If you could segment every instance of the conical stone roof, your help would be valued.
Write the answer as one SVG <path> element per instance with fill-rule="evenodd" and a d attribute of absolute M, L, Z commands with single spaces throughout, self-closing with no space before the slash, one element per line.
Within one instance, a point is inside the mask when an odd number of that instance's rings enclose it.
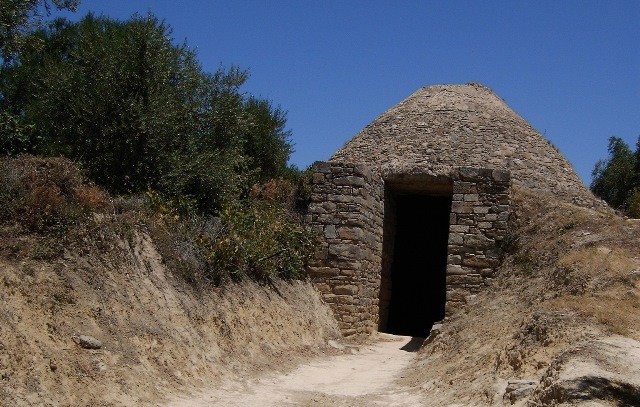
<path fill-rule="evenodd" d="M 478 84 L 429 86 L 421 89 L 377 118 L 331 157 L 330 161 L 335 161 L 365 164 L 385 174 L 397 174 L 418 172 L 436 175 L 447 175 L 454 167 L 478 167 L 510 170 L 513 183 L 533 190 L 546 191 L 578 203 L 593 203 L 593 197 L 583 184 L 566 158 L 542 136 L 488 88 Z"/>

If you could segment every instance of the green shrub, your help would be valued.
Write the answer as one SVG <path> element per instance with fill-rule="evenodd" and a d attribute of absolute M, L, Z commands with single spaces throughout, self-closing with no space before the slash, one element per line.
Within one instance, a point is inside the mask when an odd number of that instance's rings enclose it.
<path fill-rule="evenodd" d="M 313 241 L 311 234 L 303 228 L 299 220 L 293 217 L 282 204 L 276 201 L 260 200 L 255 200 L 242 204 L 238 204 L 226 209 L 223 213 L 221 219 L 229 228 L 229 232 L 225 239 L 218 241 L 216 247 L 211 253 L 211 261 L 221 270 L 226 270 L 230 273 L 238 271 L 243 271 L 260 279 L 264 277 L 275 275 L 287 278 L 300 278 L 304 273 L 305 260 L 310 253 Z"/>
<path fill-rule="evenodd" d="M 628 216 L 633 218 L 640 219 L 640 189 L 635 189 L 631 195 L 630 195 L 628 212 Z"/>
<path fill-rule="evenodd" d="M 180 203 L 189 210 L 196 210 L 204 214 L 217 215 L 227 203 L 245 196 L 252 184 L 288 174 L 287 162 L 292 150 L 289 132 L 286 128 L 286 112 L 269 101 L 248 96 L 240 89 L 249 77 L 246 71 L 233 67 L 212 73 L 205 72 L 198 61 L 196 53 L 185 44 L 176 44 L 169 26 L 152 15 L 131 17 L 127 22 L 88 15 L 76 23 L 60 19 L 30 33 L 15 63 L 0 66 L 0 153 L 32 152 L 50 156 L 64 156 L 81 163 L 95 182 L 114 193 L 135 194 L 152 189 Z"/>
<path fill-rule="evenodd" d="M 201 216 L 193 215 L 185 219 L 175 216 L 158 216 L 152 227 L 153 236 L 168 266 L 191 282 L 206 282 L 218 284 L 226 280 L 236 280 L 248 277 L 261 281 L 277 276 L 288 279 L 302 278 L 305 274 L 305 264 L 312 252 L 315 239 L 314 235 L 304 228 L 298 215 L 291 212 L 286 205 L 278 201 L 259 198 L 230 204 L 222 212 L 221 217 Z"/>

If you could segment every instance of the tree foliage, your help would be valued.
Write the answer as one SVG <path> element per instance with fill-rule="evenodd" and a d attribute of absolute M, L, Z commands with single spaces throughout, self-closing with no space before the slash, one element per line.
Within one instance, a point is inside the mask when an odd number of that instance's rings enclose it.
<path fill-rule="evenodd" d="M 608 150 L 609 156 L 607 160 L 602 160 L 597 163 L 592 173 L 593 177 L 591 189 L 595 194 L 603 199 L 613 207 L 621 210 L 634 217 L 640 217 L 640 136 L 635 153 L 621 138 L 610 136 Z"/>
<path fill-rule="evenodd" d="M 11 62 L 25 44 L 25 40 L 29 33 L 32 29 L 40 26 L 41 22 L 42 12 L 49 14 L 52 6 L 59 10 L 66 9 L 75 11 L 81 0 L 0 0 L 0 55 L 5 63 Z"/>
<path fill-rule="evenodd" d="M 55 156 L 62 155 L 82 163 L 96 182 L 117 193 L 135 193 L 152 189 L 160 192 L 181 205 L 207 213 L 217 213 L 224 204 L 246 194 L 251 184 L 282 175 L 288 171 L 286 164 L 292 150 L 286 125 L 286 113 L 267 100 L 245 96 L 240 89 L 248 78 L 248 73 L 236 67 L 209 73 L 203 70 L 194 51 L 185 44 L 174 44 L 169 26 L 152 15 L 134 16 L 125 22 L 89 15 L 76 23 L 57 19 L 47 27 L 33 30 L 23 43 L 17 62 L 3 66 L 0 72 L 0 106 L 4 115 L 0 117 L 1 145 L 5 153 L 28 152 Z M 66 5 L 73 2 L 53 2 Z"/>

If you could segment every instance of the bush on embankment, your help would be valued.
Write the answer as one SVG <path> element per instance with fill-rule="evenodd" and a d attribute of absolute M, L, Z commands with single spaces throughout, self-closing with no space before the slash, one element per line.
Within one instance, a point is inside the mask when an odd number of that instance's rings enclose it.
<path fill-rule="evenodd" d="M 197 213 L 184 213 L 155 193 L 114 199 L 106 192 L 89 181 L 75 164 L 64 158 L 46 158 L 23 155 L 13 158 L 5 157 L 0 159 L 0 222 L 4 239 L 0 250 L 9 256 L 29 258 L 56 259 L 66 250 L 85 251 L 92 247 L 105 251 L 114 250 L 118 239 L 130 239 L 135 229 L 147 230 L 160 250 L 168 267 L 191 283 L 211 283 L 218 284 L 231 279 L 237 280 L 247 277 L 262 281 L 275 277 L 288 279 L 304 277 L 305 262 L 313 249 L 314 235 L 303 227 L 300 215 L 293 210 L 295 187 L 287 180 L 270 181 L 262 187 L 256 186 L 254 195 L 244 200 L 238 200 L 225 207 L 219 217 Z"/>

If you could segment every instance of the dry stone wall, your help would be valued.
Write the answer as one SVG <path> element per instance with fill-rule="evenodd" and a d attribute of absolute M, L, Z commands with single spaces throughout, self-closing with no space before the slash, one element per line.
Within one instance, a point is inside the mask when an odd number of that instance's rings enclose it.
<path fill-rule="evenodd" d="M 380 282 L 382 243 L 383 209 L 383 185 L 381 177 L 363 166 L 350 164 L 320 163 L 315 166 L 313 181 L 313 191 L 307 217 L 308 224 L 323 236 L 322 242 L 309 266 L 308 272 L 325 300 L 332 308 L 344 335 L 366 334 L 374 331 L 377 327 L 378 294 Z"/>
<path fill-rule="evenodd" d="M 430 86 L 420 89 L 408 98 L 390 109 L 371 123 L 333 155 L 330 160 L 335 161 L 363 163 L 384 173 L 386 167 L 409 166 L 447 172 L 453 167 L 499 168 L 510 170 L 514 184 L 541 193 L 552 194 L 556 197 L 585 206 L 602 205 L 585 187 L 566 158 L 538 132 L 489 89 L 479 84 Z"/>
<path fill-rule="evenodd" d="M 508 171 L 470 168 L 459 168 L 454 174 L 452 205 L 450 219 L 446 284 L 447 288 L 447 298 L 446 309 L 448 313 L 466 303 L 470 296 L 477 294 L 484 285 L 493 277 L 502 257 L 502 243 L 508 234 L 508 222 L 510 214 L 510 175 Z"/>
<path fill-rule="evenodd" d="M 306 222 L 323 237 L 309 268 L 309 274 L 325 300 L 332 308 L 344 335 L 369 334 L 378 329 L 380 292 L 382 273 L 385 185 L 383 176 L 362 165 L 333 162 L 316 164 L 313 177 L 313 191 Z M 453 185 L 452 206 L 450 217 L 447 276 L 447 313 L 463 305 L 484 286 L 493 275 L 501 259 L 501 243 L 506 236 L 510 206 L 510 175 L 508 171 L 471 168 L 458 168 L 450 171 L 448 178 Z"/>

